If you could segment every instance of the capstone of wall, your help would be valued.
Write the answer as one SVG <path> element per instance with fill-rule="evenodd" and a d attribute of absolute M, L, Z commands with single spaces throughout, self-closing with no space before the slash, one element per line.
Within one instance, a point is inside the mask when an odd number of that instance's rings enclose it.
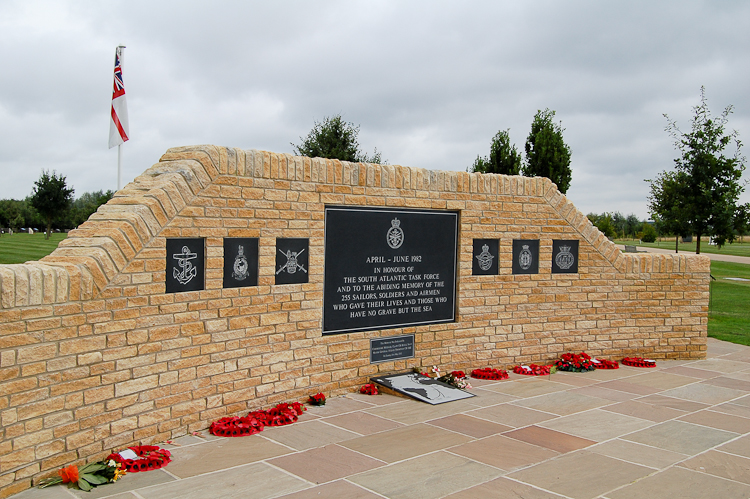
<path fill-rule="evenodd" d="M 355 389 L 374 375 L 439 364 L 444 370 L 510 366 L 522 362 L 548 362 L 571 350 L 609 358 L 642 355 L 657 359 L 688 359 L 705 357 L 709 287 L 709 258 L 702 256 L 621 253 L 548 179 L 426 170 L 392 165 L 358 164 L 212 146 L 171 148 L 159 161 L 122 190 L 41 261 L 0 267 L 0 498 L 22 490 L 64 465 L 96 460 L 129 445 L 159 442 L 205 428 L 214 420 L 285 401 L 302 400 L 315 391 L 334 395 Z M 456 322 L 334 335 L 321 335 L 324 265 L 324 208 L 329 205 L 416 208 L 459 211 L 459 238 Z M 165 240 L 180 237 L 206 238 L 205 290 L 165 294 Z M 258 286 L 223 289 L 223 238 L 259 237 Z M 309 238 L 309 283 L 274 285 L 275 238 Z M 369 339 L 414 333 L 416 354 L 412 359 L 370 364 Z M 499 275 L 472 275 L 472 239 L 499 239 Z M 511 253 L 513 239 L 539 239 L 539 274 L 513 275 Z M 552 239 L 579 240 L 578 273 L 551 274 Z"/>

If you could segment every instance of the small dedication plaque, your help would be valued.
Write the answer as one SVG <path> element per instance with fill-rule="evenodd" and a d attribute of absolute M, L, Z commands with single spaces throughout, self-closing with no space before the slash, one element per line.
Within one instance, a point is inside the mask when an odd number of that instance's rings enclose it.
<path fill-rule="evenodd" d="M 405 335 L 381 338 L 372 338 L 370 341 L 370 363 L 379 363 L 396 360 L 413 358 L 415 355 L 415 337 L 413 334 Z"/>
<path fill-rule="evenodd" d="M 328 207 L 325 212 L 325 257 L 323 315 L 323 335 L 454 321 L 457 265 L 457 245 L 458 213 L 448 211 L 374 208 Z"/>

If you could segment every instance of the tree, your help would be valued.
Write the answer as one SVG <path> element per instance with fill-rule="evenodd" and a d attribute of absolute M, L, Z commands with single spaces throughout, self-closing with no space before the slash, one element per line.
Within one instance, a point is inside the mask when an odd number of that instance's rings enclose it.
<path fill-rule="evenodd" d="M 52 224 L 53 220 L 63 217 L 69 208 L 72 200 L 73 188 L 67 188 L 65 177 L 54 172 L 50 175 L 48 171 L 43 171 L 41 177 L 36 182 L 30 200 L 32 206 L 36 209 L 46 222 L 46 239 L 49 239 Z"/>
<path fill-rule="evenodd" d="M 100 190 L 92 192 L 86 192 L 74 201 L 72 203 L 67 222 L 67 228 L 71 228 L 76 227 L 86 221 L 101 205 L 106 203 L 113 197 L 114 193 L 112 190 L 104 191 Z"/>
<path fill-rule="evenodd" d="M 539 176 L 547 177 L 557 184 L 558 189 L 564 194 L 570 187 L 572 172 L 570 167 L 571 153 L 569 146 L 564 143 L 562 135 L 563 129 L 560 123 L 552 123 L 556 112 L 547 109 L 537 112 L 532 123 L 532 127 L 525 144 L 526 163 L 523 169 L 523 175 L 532 177 Z"/>
<path fill-rule="evenodd" d="M 679 248 L 679 237 L 690 235 L 692 231 L 692 226 L 684 208 L 685 200 L 681 193 L 684 182 L 681 177 L 685 176 L 677 172 L 665 171 L 658 174 L 655 180 L 647 180 L 650 184 L 650 194 L 648 198 L 650 213 L 660 234 L 671 234 L 675 236 L 675 253 Z"/>
<path fill-rule="evenodd" d="M 711 117 L 705 94 L 705 88 L 701 86 L 701 103 L 693 108 L 694 114 L 690 132 L 682 132 L 675 122 L 665 114 L 668 124 L 665 130 L 675 139 L 675 147 L 680 151 L 680 156 L 674 160 L 676 172 L 675 178 L 679 205 L 684 212 L 683 216 L 690 224 L 697 238 L 696 253 L 700 253 L 701 236 L 710 235 L 720 248 L 726 241 L 733 242 L 735 236 L 734 223 L 738 199 L 744 188 L 740 180 L 745 167 L 745 158 L 741 153 L 741 144 L 737 131 L 725 132 L 725 127 L 734 107 L 728 105 L 719 117 Z M 734 152 L 726 156 L 725 151 L 732 143 L 734 146 Z"/>
<path fill-rule="evenodd" d="M 626 219 L 626 231 L 625 231 L 627 235 L 632 235 L 634 239 L 637 233 L 642 229 L 643 224 L 638 218 L 635 214 L 629 214 Z"/>
<path fill-rule="evenodd" d="M 598 230 L 604 234 L 607 238 L 612 239 L 617 237 L 617 232 L 611 215 L 605 212 L 600 215 L 594 213 L 590 213 L 586 216 Z"/>
<path fill-rule="evenodd" d="M 510 143 L 509 129 L 498 131 L 492 140 L 489 157 L 484 157 L 478 156 L 471 168 L 472 172 L 501 174 L 508 175 L 517 175 L 520 173 L 522 162 L 521 154 L 517 151 L 516 146 Z"/>
<path fill-rule="evenodd" d="M 643 234 L 641 238 L 641 241 L 651 243 L 656 241 L 657 234 L 656 230 L 652 224 L 645 222 L 647 223 L 643 223 Z"/>
<path fill-rule="evenodd" d="M 295 153 L 302 156 L 327 158 L 353 162 L 382 163 L 381 153 L 375 148 L 373 155 L 369 156 L 360 150 L 358 140 L 359 126 L 344 121 L 339 113 L 332 117 L 325 117 L 322 123 L 315 121 L 313 128 L 305 138 L 299 137 L 303 142 L 299 145 L 291 144 Z"/>

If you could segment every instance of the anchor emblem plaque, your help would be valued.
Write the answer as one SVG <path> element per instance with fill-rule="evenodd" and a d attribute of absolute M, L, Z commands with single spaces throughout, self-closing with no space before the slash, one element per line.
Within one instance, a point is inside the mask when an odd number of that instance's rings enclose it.
<path fill-rule="evenodd" d="M 204 290 L 205 262 L 205 243 L 203 238 L 192 238 L 188 239 L 166 239 L 166 293 L 200 290 Z"/>

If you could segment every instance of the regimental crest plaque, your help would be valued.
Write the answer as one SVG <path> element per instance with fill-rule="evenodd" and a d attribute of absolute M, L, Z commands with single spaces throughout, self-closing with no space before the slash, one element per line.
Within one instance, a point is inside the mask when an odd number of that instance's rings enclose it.
<path fill-rule="evenodd" d="M 277 238 L 276 243 L 276 261 L 275 284 L 286 284 L 305 283 L 309 282 L 309 239 L 305 238 Z"/>
<path fill-rule="evenodd" d="M 513 257 L 512 268 L 513 274 L 538 274 L 539 262 L 539 240 L 513 240 Z"/>
<path fill-rule="evenodd" d="M 166 240 L 166 272 L 165 281 L 167 293 L 171 293 L 203 290 L 205 286 L 205 240 L 201 238 L 177 238 Z"/>
<path fill-rule="evenodd" d="M 258 238 L 224 238 L 224 260 L 223 283 L 224 288 L 255 286 L 258 284 Z"/>
<path fill-rule="evenodd" d="M 497 275 L 499 266 L 498 264 L 499 246 L 499 241 L 495 239 L 473 239 L 473 250 L 472 275 Z"/>
<path fill-rule="evenodd" d="M 579 240 L 553 240 L 552 245 L 552 265 L 551 269 L 552 273 L 578 273 L 579 244 Z"/>

